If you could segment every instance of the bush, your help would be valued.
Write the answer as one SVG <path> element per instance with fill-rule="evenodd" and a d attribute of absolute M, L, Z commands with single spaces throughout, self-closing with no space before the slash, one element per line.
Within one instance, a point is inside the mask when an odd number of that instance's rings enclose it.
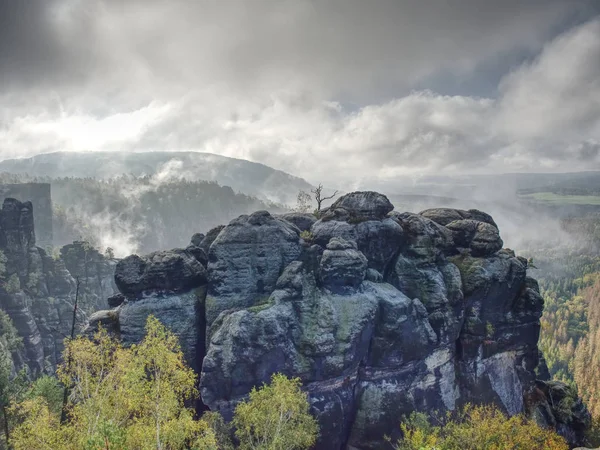
<path fill-rule="evenodd" d="M 453 416 L 449 413 L 440 424 L 435 426 L 431 424 L 426 416 L 420 413 L 414 413 L 400 425 L 404 438 L 395 444 L 395 450 L 516 450 L 527 449 L 568 450 L 568 446 L 565 440 L 552 430 L 544 429 L 531 420 L 519 415 L 508 418 L 497 408 L 489 405 L 479 406 L 467 405 Z"/>
<path fill-rule="evenodd" d="M 263 385 L 260 389 L 253 388 L 249 396 L 249 400 L 241 403 L 236 407 L 233 422 L 236 429 L 236 435 L 240 442 L 240 449 L 247 450 L 301 450 L 310 448 L 315 444 L 318 433 L 318 424 L 315 418 L 310 415 L 307 397 L 300 389 L 301 383 L 299 378 L 289 379 L 281 374 L 273 374 L 270 385 Z"/>
<path fill-rule="evenodd" d="M 309 244 L 313 242 L 314 238 L 314 236 L 312 232 L 307 230 L 305 230 L 301 232 L 300 237 L 302 239 Z"/>
<path fill-rule="evenodd" d="M 56 384 L 46 380 L 37 382 L 33 388 L 39 392 L 14 407 L 13 411 L 20 419 L 11 439 L 14 450 L 31 450 L 35 448 L 54 450 L 105 450 L 147 450 L 159 448 L 173 450 L 217 450 L 215 435 L 204 420 L 194 420 L 194 411 L 188 407 L 197 396 L 195 373 L 186 365 L 176 337 L 155 318 L 149 317 L 146 326 L 146 337 L 137 345 L 125 348 L 101 329 L 92 339 L 81 337 L 66 343 L 64 362 L 58 369 L 59 380 L 71 390 L 66 408 L 66 421 L 61 423 L 55 388 Z"/>
<path fill-rule="evenodd" d="M 5 283 L 4 287 L 7 293 L 12 294 L 19 292 L 21 288 L 20 280 L 17 274 L 12 274 Z"/>

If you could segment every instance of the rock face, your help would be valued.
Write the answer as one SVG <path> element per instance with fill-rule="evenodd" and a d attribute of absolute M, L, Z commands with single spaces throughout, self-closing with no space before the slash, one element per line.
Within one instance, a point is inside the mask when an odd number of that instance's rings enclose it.
<path fill-rule="evenodd" d="M 152 253 L 144 257 L 132 255 L 118 262 L 116 270 L 115 282 L 120 292 L 129 297 L 143 296 L 145 292 L 156 292 L 171 293 L 188 291 L 193 288 L 206 283 L 206 270 L 190 251 L 179 249 L 169 251 L 161 251 Z"/>
<path fill-rule="evenodd" d="M 36 241 L 38 246 L 45 248 L 52 245 L 53 241 L 53 215 L 51 193 L 51 185 L 48 183 L 20 183 L 18 184 L 0 184 L 0 205 L 6 198 L 16 199 L 24 202 L 31 201 L 33 208 L 33 213 L 36 226 Z"/>
<path fill-rule="evenodd" d="M 188 251 L 173 251 L 186 262 L 176 266 L 162 264 L 154 255 L 127 258 L 117 268 L 116 277 L 123 296 L 110 300 L 119 306 L 110 313 L 96 313 L 93 324 L 105 321 L 129 343 L 141 339 L 145 317 L 153 313 L 179 334 L 187 357 L 200 374 L 199 387 L 204 405 L 230 419 L 236 404 L 276 372 L 301 377 L 321 429 L 317 449 L 386 449 L 385 434 L 398 438 L 400 417 L 413 411 L 450 411 L 468 402 L 494 403 L 509 414 L 525 413 L 557 429 L 574 444 L 581 444 L 583 431 L 589 423 L 589 413 L 564 385 L 537 379 L 539 323 L 543 305 L 537 282 L 527 275 L 527 262 L 504 249 L 494 219 L 479 211 L 439 209 L 416 214 L 395 212 L 387 197 L 374 192 L 357 192 L 341 197 L 315 221 L 307 217 L 274 217 L 263 211 L 233 220 L 230 224 L 193 240 L 191 246 L 209 254 L 206 266 Z M 299 237 L 301 231 L 310 231 L 310 242 Z"/>
<path fill-rule="evenodd" d="M 92 248 L 82 243 L 76 243 L 64 247 L 56 257 L 49 256 L 42 248 L 36 246 L 32 204 L 9 198 L 4 201 L 0 214 L 0 260 L 4 261 L 0 266 L 0 307 L 8 313 L 23 341 L 23 348 L 13 356 L 15 369 L 28 368 L 32 377 L 42 373 L 52 373 L 61 357 L 64 337 L 70 333 L 77 280 L 79 280 L 79 304 L 78 329 L 87 322 L 87 314 L 107 306 L 106 297 L 112 295 L 116 289 L 112 280 L 115 263 L 106 259 Z"/>
<path fill-rule="evenodd" d="M 209 276 L 208 295 L 206 299 L 206 318 L 208 324 L 212 324 L 220 313 L 231 308 L 249 307 L 256 303 L 264 302 L 273 291 L 278 278 L 286 266 L 300 257 L 301 252 L 300 233 L 299 229 L 287 221 L 273 217 L 266 211 L 258 211 L 249 216 L 242 216 L 230 222 L 218 235 L 211 245 L 208 254 L 208 272 Z"/>

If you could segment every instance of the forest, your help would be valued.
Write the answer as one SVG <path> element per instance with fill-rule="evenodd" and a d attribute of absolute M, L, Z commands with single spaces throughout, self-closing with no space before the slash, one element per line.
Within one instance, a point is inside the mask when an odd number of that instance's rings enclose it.
<path fill-rule="evenodd" d="M 125 175 L 110 179 L 33 177 L 25 175 L 1 173 L 0 184 L 21 183 L 52 183 L 54 246 L 59 247 L 77 240 L 83 240 L 103 251 L 110 246 L 117 257 L 123 257 L 136 252 L 145 253 L 161 249 L 187 246 L 192 235 L 197 232 L 205 233 L 213 227 L 223 224 L 240 215 L 262 210 L 273 212 L 284 212 L 284 206 L 259 200 L 258 198 L 235 192 L 231 187 L 223 186 L 211 181 L 190 181 L 183 179 L 161 181 L 152 176 L 137 177 Z"/>

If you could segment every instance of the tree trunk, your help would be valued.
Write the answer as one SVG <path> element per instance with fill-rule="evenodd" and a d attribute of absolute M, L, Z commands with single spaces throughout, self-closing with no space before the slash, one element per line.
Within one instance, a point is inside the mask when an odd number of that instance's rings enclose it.
<path fill-rule="evenodd" d="M 10 442 L 9 425 L 7 413 L 6 409 L 6 405 L 2 401 L 0 407 L 3 415 L 4 421 L 4 427 L 7 449 L 11 448 Z"/>
<path fill-rule="evenodd" d="M 80 281 L 78 276 L 76 279 L 76 291 L 72 320 L 70 339 L 72 340 L 74 338 L 75 332 L 76 316 L 78 304 Z M 66 422 L 67 405 L 69 393 L 69 386 L 65 386 L 63 396 L 62 408 L 61 413 L 61 424 Z M 67 372 L 71 373 L 70 372 L 72 361 L 71 352 L 68 352 L 67 361 Z"/>

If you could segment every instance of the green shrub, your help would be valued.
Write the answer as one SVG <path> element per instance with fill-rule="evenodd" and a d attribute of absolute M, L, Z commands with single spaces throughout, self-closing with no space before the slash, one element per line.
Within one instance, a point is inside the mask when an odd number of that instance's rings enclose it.
<path fill-rule="evenodd" d="M 300 238 L 302 238 L 305 242 L 310 243 L 312 243 L 314 240 L 314 235 L 311 231 L 307 230 L 305 230 L 300 233 Z"/>

